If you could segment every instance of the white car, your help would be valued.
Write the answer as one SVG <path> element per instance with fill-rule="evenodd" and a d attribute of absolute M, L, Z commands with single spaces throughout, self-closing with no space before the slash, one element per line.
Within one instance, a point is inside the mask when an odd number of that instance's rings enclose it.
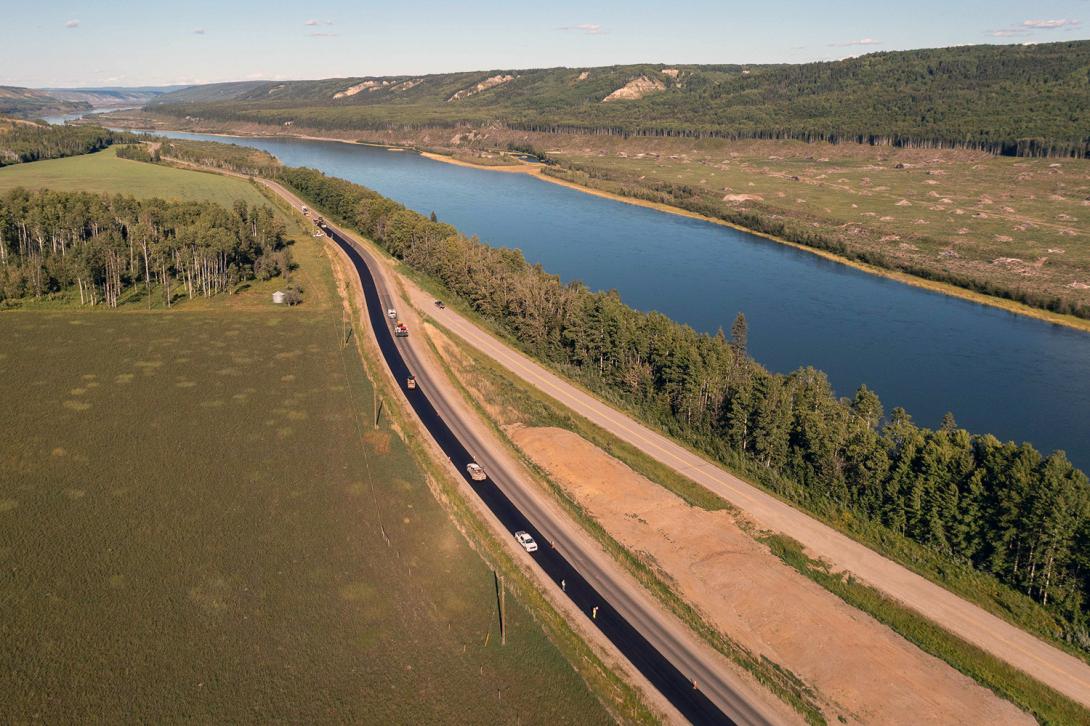
<path fill-rule="evenodd" d="M 387 314 L 388 318 L 392 319 L 396 319 L 397 318 L 397 314 L 395 309 L 391 308 L 387 310 Z"/>
<path fill-rule="evenodd" d="M 487 477 L 483 469 L 475 462 L 472 462 L 467 465 L 466 469 L 471 479 L 475 481 L 484 481 Z"/>
<path fill-rule="evenodd" d="M 524 531 L 519 531 L 515 533 L 515 537 L 519 544 L 529 553 L 534 552 L 538 550 L 538 545 L 531 535 Z"/>

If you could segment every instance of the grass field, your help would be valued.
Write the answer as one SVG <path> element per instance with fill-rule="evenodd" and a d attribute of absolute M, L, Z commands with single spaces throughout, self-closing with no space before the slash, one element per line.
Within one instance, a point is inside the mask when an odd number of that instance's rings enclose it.
<path fill-rule="evenodd" d="M 440 722 L 444 721 L 602 723 L 610 717 L 523 604 L 508 596 L 507 646 L 500 646 L 494 576 L 451 521 L 394 426 L 373 427 L 373 391 L 354 346 L 341 347 L 341 310 L 321 244 L 298 229 L 294 251 L 305 290 L 302 307 L 274 308 L 261 288 L 151 312 L 134 304 L 115 311 L 23 310 L 0 313 L 0 395 L 11 427 L 0 448 L 0 722 Z M 151 195 L 268 201 L 244 181 L 120 160 L 106 154 L 19 166 L 24 185 L 43 185 Z"/>
<path fill-rule="evenodd" d="M 47 188 L 56 190 L 117 193 L 143 197 L 156 197 L 184 201 L 213 201 L 229 206 L 239 199 L 249 204 L 268 204 L 266 200 L 257 189 L 238 180 L 213 174 L 176 169 L 117 158 L 115 149 L 111 148 L 94 154 L 10 166 L 0 169 L 0 193 L 16 187 Z"/>
<path fill-rule="evenodd" d="M 151 720 L 436 721 L 453 712 L 476 722 L 537 718 L 570 722 L 604 718 L 593 697 L 512 597 L 508 646 L 497 645 L 496 596 L 490 572 L 448 521 L 396 434 L 369 426 L 371 394 L 357 364 L 338 350 L 339 328 L 328 314 L 290 313 L 88 314 L 21 312 L 0 316 L 0 396 L 20 434 L 0 440 L 0 546 L 3 649 L 0 653 L 0 709 L 6 721 Z"/>

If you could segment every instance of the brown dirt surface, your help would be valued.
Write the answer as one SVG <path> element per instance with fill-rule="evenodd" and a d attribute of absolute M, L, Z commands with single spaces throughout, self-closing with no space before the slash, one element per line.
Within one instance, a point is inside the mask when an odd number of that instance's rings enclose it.
<path fill-rule="evenodd" d="M 373 430 L 363 434 L 363 440 L 370 450 L 379 455 L 385 455 L 389 453 L 391 442 L 390 434 L 382 430 Z"/>
<path fill-rule="evenodd" d="M 931 655 L 927 655 L 878 622 L 856 610 L 782 563 L 767 548 L 747 534 L 728 511 L 709 512 L 694 508 L 573 433 L 561 429 L 512 426 L 507 433 L 536 464 L 544 468 L 613 537 L 667 575 L 680 595 L 700 609 L 710 622 L 747 647 L 795 673 L 819 692 L 833 721 L 839 715 L 861 723 L 1033 723 L 1032 718 Z"/>

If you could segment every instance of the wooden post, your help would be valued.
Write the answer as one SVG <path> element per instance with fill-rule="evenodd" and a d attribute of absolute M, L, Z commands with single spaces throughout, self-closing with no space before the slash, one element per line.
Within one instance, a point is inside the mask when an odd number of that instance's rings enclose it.
<path fill-rule="evenodd" d="M 500 621 L 501 645 L 506 645 L 506 621 L 505 617 L 506 613 L 505 602 L 505 592 L 504 579 L 500 575 L 499 580 L 500 593 L 499 591 L 500 613 Z"/>
<path fill-rule="evenodd" d="M 501 641 L 501 645 L 506 645 L 505 591 L 504 580 L 497 570 L 493 570 L 494 584 L 496 592 L 499 620 L 499 625 Z"/>

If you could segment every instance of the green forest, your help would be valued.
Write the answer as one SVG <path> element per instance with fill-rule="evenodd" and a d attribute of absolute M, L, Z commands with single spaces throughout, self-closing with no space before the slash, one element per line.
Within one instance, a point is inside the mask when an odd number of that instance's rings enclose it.
<path fill-rule="evenodd" d="M 336 130 L 501 125 L 516 129 L 545 132 L 845 141 L 904 146 L 976 148 L 999 154 L 1084 156 L 1090 154 L 1090 40 L 1034 45 L 987 45 L 877 53 L 839 61 L 786 65 L 631 65 L 584 69 L 562 68 L 286 82 L 244 82 L 197 87 L 161 96 L 146 108 L 155 112 L 193 118 Z M 602 102 L 611 94 L 636 79 L 644 79 L 657 88 L 643 98 Z"/>
<path fill-rule="evenodd" d="M 863 386 L 850 398 L 837 398 L 824 373 L 808 367 L 784 376 L 767 371 L 746 354 L 746 319 L 739 317 L 729 334 L 705 335 L 656 313 L 642 313 L 625 306 L 615 293 L 595 293 L 578 283 L 567 284 L 526 262 L 519 251 L 488 246 L 360 186 L 308 169 L 286 169 L 278 177 L 308 200 L 370 238 L 415 269 L 433 277 L 515 338 L 525 349 L 717 459 L 743 471 L 786 498 L 816 512 L 913 540 L 952 566 L 964 562 L 1027 595 L 1058 618 L 1051 634 L 1086 649 L 1090 561 L 1090 481 L 1059 452 L 1044 456 L 1028 444 L 1005 443 L 988 434 L 974 434 L 958 427 L 950 415 L 937 431 L 920 427 L 900 408 L 886 414 L 877 396 Z"/>
<path fill-rule="evenodd" d="M 5 122 L 0 118 L 0 166 L 79 155 L 98 151 L 116 143 L 135 140 L 134 135 L 126 132 L 117 132 L 94 126 L 53 125 L 18 122 Z"/>
<path fill-rule="evenodd" d="M 78 192 L 32 191 L 16 189 L 0 197 L 0 305 L 23 299 L 39 299 L 77 289 L 81 305 L 117 307 L 121 303 L 142 299 L 151 304 L 152 295 L 160 295 L 168 308 L 178 296 L 190 299 L 232 292 L 240 283 L 254 279 L 268 280 L 289 270 L 292 264 L 283 227 L 270 208 L 237 202 L 232 210 L 209 202 L 170 202 L 159 199 L 139 200 L 130 197 L 101 195 Z"/>
<path fill-rule="evenodd" d="M 161 145 L 157 151 L 158 155 L 201 166 L 220 169 L 253 176 L 268 176 L 279 170 L 281 163 L 272 155 L 264 151 L 234 144 L 191 140 L 179 140 L 159 139 Z"/>

